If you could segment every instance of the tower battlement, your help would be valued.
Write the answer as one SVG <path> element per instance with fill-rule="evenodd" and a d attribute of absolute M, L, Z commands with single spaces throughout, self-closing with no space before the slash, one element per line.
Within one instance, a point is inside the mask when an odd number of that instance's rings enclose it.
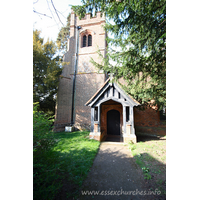
<path fill-rule="evenodd" d="M 91 17 L 91 15 L 89 13 L 85 15 L 85 17 L 81 19 L 77 18 L 77 25 L 82 26 L 80 25 L 84 26 L 90 24 L 102 22 L 105 22 L 105 16 L 103 13 L 101 17 L 101 12 L 97 12 L 96 16 L 95 17 Z"/>

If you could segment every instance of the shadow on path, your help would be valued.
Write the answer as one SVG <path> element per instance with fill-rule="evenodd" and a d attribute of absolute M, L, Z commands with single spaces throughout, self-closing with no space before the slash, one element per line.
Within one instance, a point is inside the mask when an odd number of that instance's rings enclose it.
<path fill-rule="evenodd" d="M 157 193 L 158 190 L 154 191 L 149 190 L 144 179 L 142 172 L 138 165 L 135 162 L 132 156 L 130 151 L 127 146 L 123 145 L 123 143 L 113 144 L 109 142 L 103 142 L 100 146 L 99 151 L 95 159 L 92 167 L 89 173 L 87 178 L 83 184 L 81 193 L 79 199 L 95 199 L 99 200 L 104 199 L 124 200 L 122 199 L 131 200 L 131 199 L 138 200 L 143 200 L 159 199 Z M 144 195 L 144 193 L 150 194 L 152 195 Z M 152 192 L 154 192 L 155 196 Z"/>

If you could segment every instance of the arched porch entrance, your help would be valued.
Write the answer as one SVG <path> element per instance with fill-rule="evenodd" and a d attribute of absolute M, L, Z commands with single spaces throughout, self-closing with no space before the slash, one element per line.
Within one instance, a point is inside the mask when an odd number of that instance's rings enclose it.
<path fill-rule="evenodd" d="M 112 100 L 108 100 L 108 101 L 102 103 L 101 106 L 100 111 L 101 109 L 100 122 L 100 127 L 102 134 L 102 140 L 119 142 L 122 141 L 123 141 L 122 135 L 123 119 L 123 108 L 121 103 Z"/>
<path fill-rule="evenodd" d="M 121 128 L 120 121 L 120 112 L 117 110 L 113 109 L 107 112 L 107 135 L 104 137 L 105 141 L 119 142 L 123 142 L 123 139 L 121 135 L 121 131 L 120 126 Z"/>

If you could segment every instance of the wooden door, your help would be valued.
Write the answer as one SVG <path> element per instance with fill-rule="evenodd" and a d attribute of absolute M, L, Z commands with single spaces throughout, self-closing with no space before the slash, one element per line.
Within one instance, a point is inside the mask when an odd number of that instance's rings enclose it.
<path fill-rule="evenodd" d="M 120 135 L 120 112 L 116 110 L 111 110 L 107 112 L 107 134 L 110 135 Z"/>

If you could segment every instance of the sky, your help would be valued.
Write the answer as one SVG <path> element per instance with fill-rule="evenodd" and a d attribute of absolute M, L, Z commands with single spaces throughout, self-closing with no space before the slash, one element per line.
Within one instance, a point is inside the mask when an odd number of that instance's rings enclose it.
<path fill-rule="evenodd" d="M 33 10 L 37 12 L 33 12 L 33 29 L 37 29 L 41 31 L 41 37 L 43 37 L 46 42 L 47 38 L 52 39 L 50 40 L 56 41 L 57 36 L 59 32 L 59 31 L 63 25 L 62 24 L 66 25 L 66 20 L 68 15 L 71 11 L 71 6 L 69 5 L 81 5 L 81 0 L 72 0 L 74 1 L 68 0 L 53 0 L 53 3 L 55 7 L 60 18 L 61 22 L 59 20 L 53 6 L 51 2 L 51 0 L 33 0 Z M 46 16 L 43 15 L 45 14 Z"/>

